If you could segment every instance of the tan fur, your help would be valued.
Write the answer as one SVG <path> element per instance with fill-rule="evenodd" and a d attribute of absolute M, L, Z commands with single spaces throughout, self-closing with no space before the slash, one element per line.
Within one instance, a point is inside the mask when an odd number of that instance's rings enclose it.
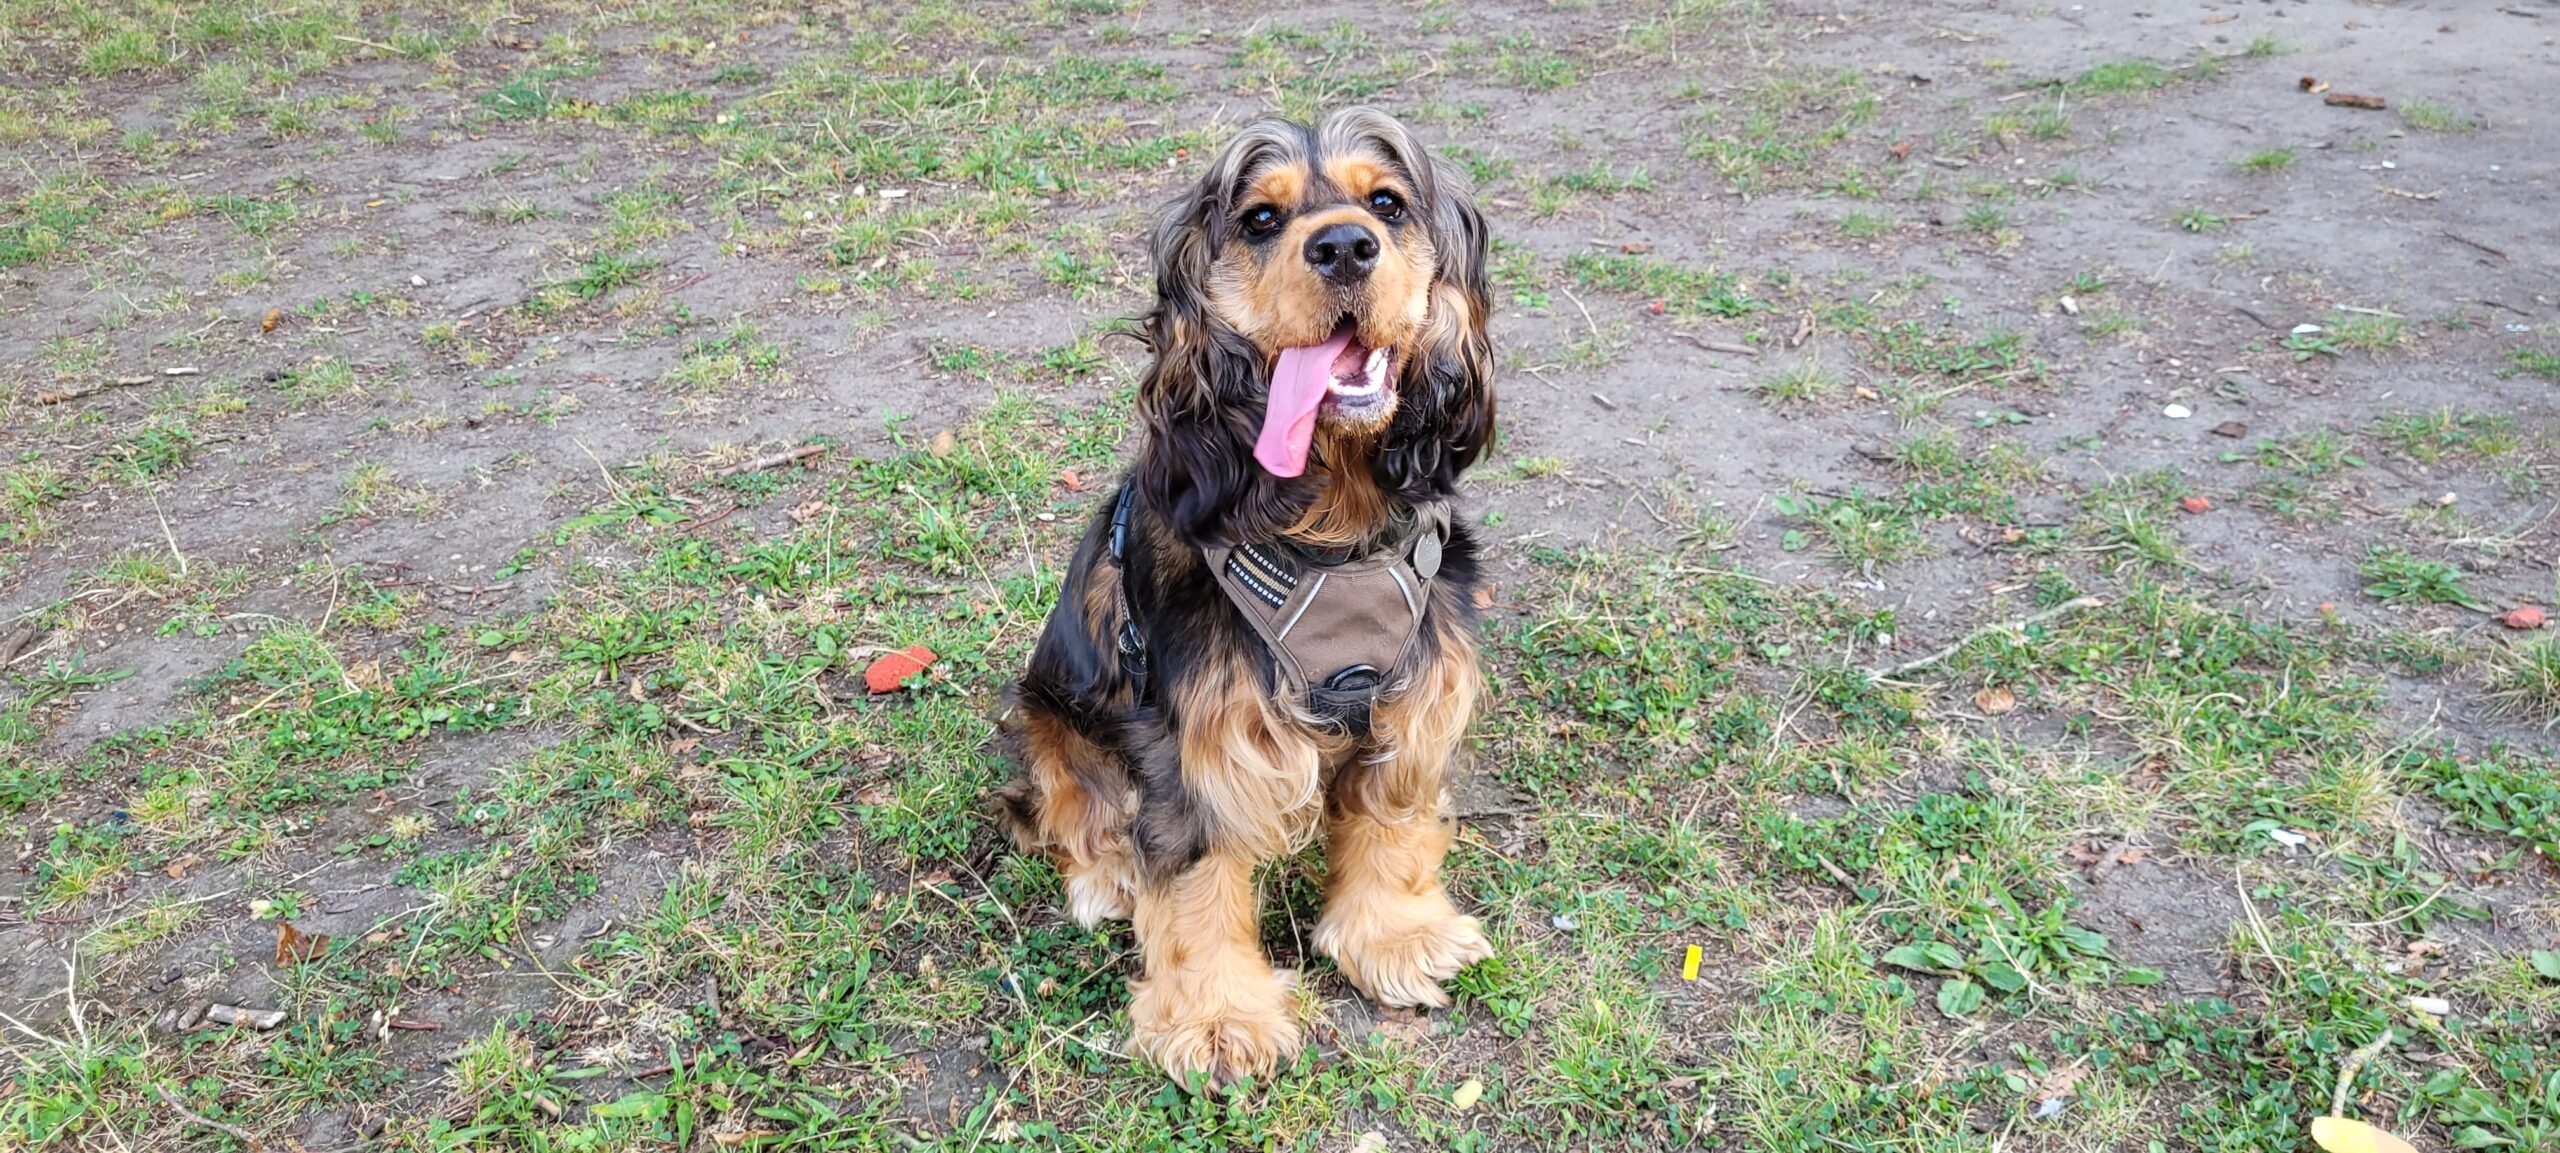
<path fill-rule="evenodd" d="M 1036 804 L 1036 822 L 1028 827 L 1016 825 L 1008 829 L 1023 850 L 1047 853 L 1064 878 L 1070 913 L 1078 923 L 1089 930 L 1104 921 L 1127 918 L 1139 875 L 1128 833 L 1139 803 L 1135 790 L 1121 790 L 1118 796 L 1102 795 L 1087 787 L 1087 782 L 1119 779 L 1119 769 L 1110 754 L 1052 715 L 1040 710 L 1019 710 L 1008 721 L 1019 729 L 1028 783 Z"/>
<path fill-rule="evenodd" d="M 1342 548 L 1361 543 L 1387 525 L 1389 496 L 1377 486 L 1373 473 L 1363 468 L 1341 469 L 1325 468 L 1325 486 L 1285 535 L 1300 542 L 1322 548 Z M 1358 458 L 1358 447 L 1343 443 L 1356 438 L 1367 439 L 1367 434 L 1347 434 L 1326 430 L 1320 439 L 1316 456 L 1322 461 Z"/>
<path fill-rule="evenodd" d="M 1258 177 L 1243 204 L 1269 204 L 1289 217 L 1277 237 L 1264 245 L 1230 244 L 1211 271 L 1208 297 L 1221 318 L 1267 353 L 1322 343 L 1349 305 L 1363 345 L 1410 354 L 1431 310 L 1438 257 L 1421 228 L 1385 226 L 1361 206 L 1370 192 L 1382 187 L 1410 196 L 1378 160 L 1354 156 L 1328 161 L 1329 179 L 1351 193 L 1356 204 L 1309 211 L 1301 201 L 1313 195 L 1317 185 L 1301 167 L 1279 167 Z M 1345 221 L 1365 224 L 1380 237 L 1379 263 L 1355 299 L 1345 303 L 1301 256 L 1307 239 L 1324 226 Z"/>
<path fill-rule="evenodd" d="M 1259 861 L 1292 853 L 1313 835 L 1320 809 L 1321 768 L 1325 758 L 1314 731 L 1290 718 L 1259 689 L 1259 680 L 1235 653 L 1225 655 L 1217 668 L 1203 670 L 1180 685 L 1175 714 L 1185 719 L 1179 754 L 1185 785 L 1231 850 Z"/>
<path fill-rule="evenodd" d="M 1375 748 L 1332 789 L 1327 826 L 1328 875 L 1324 911 L 1312 940 L 1319 951 L 1333 958 L 1351 983 L 1384 1005 L 1445 1006 L 1451 1002 L 1440 983 L 1491 952 L 1475 919 L 1458 913 L 1446 895 L 1440 870 L 1455 829 L 1445 780 L 1482 685 L 1475 645 L 1463 636 L 1451 636 L 1440 656 L 1391 701 L 1380 702 L 1374 722 Z"/>
<path fill-rule="evenodd" d="M 1251 858 L 1217 852 L 1176 877 L 1140 890 L 1135 920 L 1145 976 L 1131 982 L 1132 1048 L 1167 1071 L 1203 1073 L 1212 1085 L 1227 1085 L 1247 1075 L 1266 1076 L 1299 1051 L 1301 1041 L 1289 985 L 1266 961 L 1258 939 L 1259 909 Z"/>

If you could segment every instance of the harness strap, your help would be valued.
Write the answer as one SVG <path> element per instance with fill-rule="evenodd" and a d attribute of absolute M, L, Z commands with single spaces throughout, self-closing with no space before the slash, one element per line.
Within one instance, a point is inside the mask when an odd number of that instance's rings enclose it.
<path fill-rule="evenodd" d="M 1202 549 L 1204 558 L 1222 590 L 1269 647 L 1284 689 L 1320 718 L 1366 730 L 1369 711 L 1421 631 L 1451 524 L 1449 506 L 1436 502 L 1415 507 L 1409 531 L 1392 544 L 1361 557 L 1315 557 L 1291 545 L 1256 543 Z M 1126 588 L 1126 556 L 1135 500 L 1133 485 L 1125 483 L 1115 497 L 1108 542 L 1110 560 L 1121 570 L 1116 596 L 1121 619 L 1113 639 L 1122 670 L 1139 701 L 1147 698 L 1150 678 L 1147 639 L 1132 611 Z"/>
<path fill-rule="evenodd" d="M 1132 484 L 1124 483 L 1117 496 L 1110 527 L 1109 556 L 1118 572 L 1115 590 L 1121 622 L 1114 638 L 1122 672 L 1130 681 L 1134 699 L 1143 703 L 1149 694 L 1149 667 L 1144 634 L 1135 621 L 1127 594 L 1125 560 L 1129 523 L 1134 502 Z"/>

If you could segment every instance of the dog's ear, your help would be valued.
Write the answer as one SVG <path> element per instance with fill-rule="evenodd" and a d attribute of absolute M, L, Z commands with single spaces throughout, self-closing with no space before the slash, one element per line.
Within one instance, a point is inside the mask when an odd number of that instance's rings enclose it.
<path fill-rule="evenodd" d="M 1135 476 L 1142 493 L 1185 542 L 1209 546 L 1268 536 L 1293 520 L 1302 482 L 1274 477 L 1255 465 L 1249 451 L 1259 427 L 1265 390 L 1259 353 L 1218 319 L 1207 296 L 1217 246 L 1227 227 L 1236 189 L 1266 155 L 1288 144 L 1276 129 L 1257 125 L 1233 140 L 1199 183 L 1161 213 L 1153 233 L 1151 250 L 1156 276 L 1156 301 L 1141 326 L 1153 357 L 1139 391 L 1138 410 L 1147 435 Z"/>
<path fill-rule="evenodd" d="M 1380 448 L 1375 471 L 1382 486 L 1411 500 L 1444 500 L 1454 491 L 1457 479 L 1489 445 L 1494 435 L 1496 404 L 1493 382 L 1493 354 L 1486 328 L 1489 311 L 1486 226 L 1462 174 L 1417 152 L 1412 161 L 1425 176 L 1414 177 L 1428 208 L 1428 224 L 1437 264 L 1428 320 L 1412 362 L 1403 367 L 1400 380 L 1401 404 Z"/>

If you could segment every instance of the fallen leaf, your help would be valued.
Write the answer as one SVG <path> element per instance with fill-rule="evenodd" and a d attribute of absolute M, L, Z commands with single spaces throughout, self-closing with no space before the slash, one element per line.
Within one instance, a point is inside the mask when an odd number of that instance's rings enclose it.
<path fill-rule="evenodd" d="M 182 879 L 188 870 L 201 863 L 201 858 L 194 856 L 189 856 L 171 863 L 164 868 L 164 873 L 172 879 Z"/>
<path fill-rule="evenodd" d="M 928 449 L 931 456 L 941 458 L 949 456 L 956 448 L 956 437 L 950 430 L 944 430 L 937 433 L 930 443 Z"/>
<path fill-rule="evenodd" d="M 1059 475 L 1059 482 L 1068 492 L 1081 492 L 1084 488 L 1084 481 L 1077 469 L 1062 469 Z"/>
<path fill-rule="evenodd" d="M 2502 615 L 2498 620 L 2506 627 L 2517 630 L 2532 630 L 2542 628 L 2547 622 L 2547 614 L 2542 608 L 2527 605 L 2515 608 Z"/>
<path fill-rule="evenodd" d="M 1350 1147 L 1349 1153 L 1385 1153 L 1389 1148 L 1388 1140 L 1380 1131 L 1372 1130 L 1360 1135 Z"/>
<path fill-rule="evenodd" d="M 1623 254 L 1643 254 L 1650 253 L 1653 249 L 1653 245 L 1647 242 L 1634 241 L 1620 243 L 1618 251 Z"/>
<path fill-rule="evenodd" d="M 2199 514 L 2211 511 L 2214 506 L 2209 498 L 2199 495 L 2191 495 L 2181 499 L 2178 506 L 2185 512 L 2191 514 Z"/>
<path fill-rule="evenodd" d="M 670 755 L 681 757 L 699 747 L 702 742 L 700 737 L 688 736 L 670 742 L 668 748 Z"/>
<path fill-rule="evenodd" d="M 1470 1078 L 1453 1091 L 1450 1100 L 1452 1107 L 1459 1111 L 1468 1110 L 1480 1101 L 1485 1091 L 1484 1083 L 1480 1079 Z"/>
<path fill-rule="evenodd" d="M 279 933 L 275 954 L 276 965 L 291 965 L 307 961 L 324 954 L 330 939 L 327 935 L 303 933 L 288 921 L 279 921 Z"/>
<path fill-rule="evenodd" d="M 261 332 L 272 332 L 279 326 L 283 319 L 285 313 L 279 308 L 271 308 L 263 317 L 260 324 Z"/>
<path fill-rule="evenodd" d="M 2127 847 L 2119 852 L 2116 859 L 2120 865 L 2131 865 L 2138 864 L 2147 859 L 2148 852 L 2147 848 L 2133 847 Z"/>
<path fill-rule="evenodd" d="M 2332 106 L 2347 107 L 2370 110 L 2381 110 L 2387 107 L 2386 101 L 2382 97 L 2339 92 L 2330 92 L 2324 98 L 2325 103 Z"/>
<path fill-rule="evenodd" d="M 1979 690 L 1973 697 L 1974 703 L 1984 714 L 1994 716 L 2003 715 L 2014 710 L 2018 703 L 2014 691 L 2007 686 L 1993 685 Z"/>
<path fill-rule="evenodd" d="M 865 670 L 865 683 L 874 695 L 900 691 L 910 678 L 923 672 L 938 658 L 932 650 L 920 644 L 877 657 Z"/>
<path fill-rule="evenodd" d="M 2404 1140 L 2364 1122 L 2334 1116 L 2321 1116 L 2312 1121 L 2311 1130 L 2314 1141 L 2329 1153 L 2416 1153 L 2415 1148 Z"/>
<path fill-rule="evenodd" d="M 2218 13 L 2204 17 L 2202 23 L 2209 25 L 2224 23 L 2236 19 L 2236 13 Z"/>
<path fill-rule="evenodd" d="M 1472 598 L 1473 606 L 1479 610 L 1488 610 L 1495 606 L 1495 593 L 1492 587 L 1486 586 L 1480 586 L 1473 590 Z"/>
<path fill-rule="evenodd" d="M 1890 154 L 1897 160 L 1907 159 L 1912 149 L 1912 143 L 1906 141 L 1892 145 L 1889 149 Z"/>
<path fill-rule="evenodd" d="M 2229 438 L 2238 438 L 2243 437 L 2247 434 L 2248 428 L 2244 423 L 2237 421 L 2225 421 L 2215 426 L 2210 430 L 2213 434 Z"/>

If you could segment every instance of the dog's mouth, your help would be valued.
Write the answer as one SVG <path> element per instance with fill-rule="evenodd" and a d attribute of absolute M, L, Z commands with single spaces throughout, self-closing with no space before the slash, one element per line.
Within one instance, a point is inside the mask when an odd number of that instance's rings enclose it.
<path fill-rule="evenodd" d="M 1275 476 L 1294 477 L 1302 474 L 1319 414 L 1327 411 L 1361 420 L 1372 419 L 1391 399 L 1394 355 L 1391 349 L 1370 347 L 1361 342 L 1355 318 L 1345 315 L 1327 339 L 1318 345 L 1283 349 L 1276 358 L 1267 394 L 1265 418 L 1255 448 L 1255 457 Z"/>

